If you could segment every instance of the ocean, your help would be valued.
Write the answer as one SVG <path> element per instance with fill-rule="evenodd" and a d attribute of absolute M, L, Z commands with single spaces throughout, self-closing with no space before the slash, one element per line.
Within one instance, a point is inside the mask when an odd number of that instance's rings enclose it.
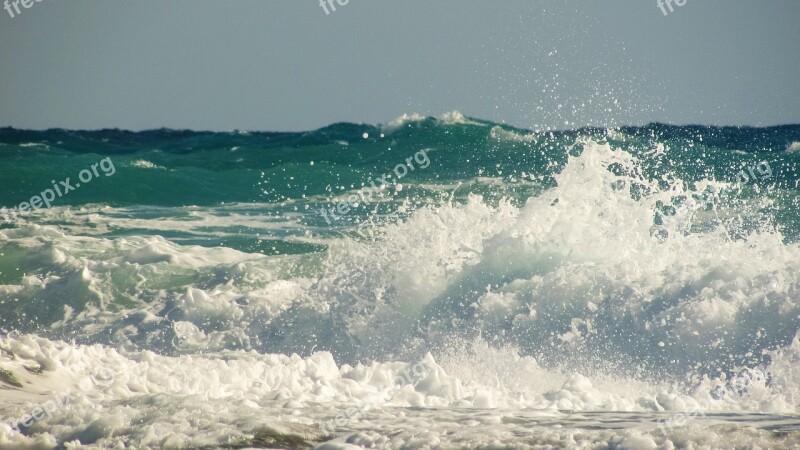
<path fill-rule="evenodd" d="M 762 128 L 650 125 L 637 127 L 526 130 L 452 113 L 437 118 L 407 115 L 380 125 L 339 123 L 309 132 L 81 131 L 0 129 L 0 289 L 0 449 L 487 448 L 671 449 L 676 448 L 799 448 L 800 433 L 800 124 Z"/>

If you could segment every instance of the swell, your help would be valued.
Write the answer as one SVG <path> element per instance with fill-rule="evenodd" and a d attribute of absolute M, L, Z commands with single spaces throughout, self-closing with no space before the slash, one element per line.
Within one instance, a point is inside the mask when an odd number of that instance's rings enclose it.
<path fill-rule="evenodd" d="M 611 130 L 586 128 L 578 130 L 536 133 L 456 115 L 443 119 L 401 120 L 388 125 L 337 124 L 310 132 L 287 133 L 235 132 L 222 133 L 164 130 L 133 132 L 118 130 L 82 131 L 55 130 L 33 131 L 0 128 L 0 205 L 15 205 L 50 185 L 50 180 L 77 176 L 78 172 L 105 156 L 110 156 L 119 168 L 113 184 L 105 183 L 103 188 L 78 190 L 59 202 L 64 205 L 102 203 L 117 206 L 142 205 L 176 206 L 183 205 L 215 205 L 224 202 L 277 202 L 317 196 L 333 196 L 386 172 L 425 147 L 435 152 L 431 170 L 411 172 L 405 181 L 416 184 L 448 184 L 492 176 L 504 181 L 499 197 L 519 187 L 517 181 L 534 180 L 551 187 L 554 175 L 565 167 L 570 146 L 580 137 L 617 142 L 635 154 L 644 154 L 660 144 L 671 149 L 663 158 L 642 158 L 642 170 L 652 178 L 669 173 L 689 182 L 709 178 L 732 181 L 743 166 L 766 158 L 774 162 L 775 176 L 771 183 L 785 187 L 797 187 L 796 152 L 787 151 L 800 137 L 800 125 L 759 128 L 725 128 L 655 124 Z M 515 197 L 523 200 L 531 194 L 526 190 Z"/>

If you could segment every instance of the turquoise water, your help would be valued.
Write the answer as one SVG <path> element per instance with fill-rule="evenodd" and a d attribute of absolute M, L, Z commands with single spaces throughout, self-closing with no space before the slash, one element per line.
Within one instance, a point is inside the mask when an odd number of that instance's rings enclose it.
<path fill-rule="evenodd" d="M 638 170 L 651 181 L 668 175 L 689 183 L 710 179 L 736 183 L 742 170 L 751 179 L 747 187 L 796 192 L 799 178 L 796 169 L 798 150 L 788 150 L 800 133 L 800 127 L 740 128 L 679 127 L 657 124 L 641 127 L 619 128 L 613 138 L 603 129 L 535 133 L 473 119 L 450 125 L 432 118 L 405 123 L 386 134 L 386 127 L 338 123 L 316 131 L 296 133 L 218 133 L 159 130 L 136 133 L 117 130 L 91 131 L 50 130 L 41 132 L 4 129 L 0 133 L 2 166 L 0 170 L 0 205 L 10 208 L 49 187 L 53 179 L 77 178 L 78 172 L 109 156 L 118 170 L 111 178 L 103 176 L 89 189 L 78 189 L 53 203 L 59 206 L 103 204 L 115 207 L 149 207 L 216 206 L 233 203 L 264 204 L 277 217 L 297 210 L 304 225 L 319 225 L 318 207 L 388 172 L 423 148 L 433 148 L 429 168 L 408 173 L 403 180 L 410 190 L 387 196 L 375 213 L 394 213 L 398 204 L 409 201 L 418 206 L 463 199 L 476 193 L 494 202 L 507 198 L 518 204 L 555 184 L 553 176 L 563 170 L 570 154 L 580 154 L 574 143 L 583 138 L 610 143 L 640 158 Z M 371 209 L 358 208 L 335 225 L 348 227 L 373 216 Z M 796 216 L 777 213 L 788 239 L 797 239 Z M 669 152 L 652 158 L 650 154 L 657 143 L 669 147 Z M 758 162 L 768 162 L 771 176 L 758 175 Z M 446 188 L 457 183 L 468 184 L 454 192 Z M 792 195 L 787 196 L 786 209 L 794 205 Z M 492 185 L 481 185 L 479 179 L 493 179 Z M 743 189 L 739 197 L 746 198 L 752 189 Z"/>

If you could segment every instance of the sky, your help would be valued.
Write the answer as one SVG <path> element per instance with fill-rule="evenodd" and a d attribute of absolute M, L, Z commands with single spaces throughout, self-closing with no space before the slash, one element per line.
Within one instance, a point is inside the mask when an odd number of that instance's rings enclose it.
<path fill-rule="evenodd" d="M 33 129 L 58 128 L 79 129 L 118 128 L 136 130 L 158 128 L 271 131 L 310 130 L 337 122 L 384 123 L 406 113 L 439 116 L 454 109 L 473 117 L 535 129 L 646 124 L 655 121 L 677 124 L 757 125 L 800 123 L 800 0 L 689 0 L 665 14 L 654 0 L 350 0 L 327 14 L 317 0 L 41 0 L 19 14 L 0 11 L 0 126 Z"/>

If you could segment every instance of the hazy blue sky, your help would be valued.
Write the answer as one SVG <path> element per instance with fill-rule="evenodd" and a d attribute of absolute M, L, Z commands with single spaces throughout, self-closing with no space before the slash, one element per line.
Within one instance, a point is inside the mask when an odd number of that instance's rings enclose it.
<path fill-rule="evenodd" d="M 139 129 L 163 127 L 220 130 L 303 130 L 341 121 L 380 123 L 409 112 L 435 116 L 454 109 L 467 115 L 530 128 L 652 122 L 763 125 L 800 122 L 800 0 L 689 0 L 665 17 L 654 0 L 353 0 L 327 16 L 316 0 L 43 0 L 15 17 L 0 9 L 0 126 Z"/>

